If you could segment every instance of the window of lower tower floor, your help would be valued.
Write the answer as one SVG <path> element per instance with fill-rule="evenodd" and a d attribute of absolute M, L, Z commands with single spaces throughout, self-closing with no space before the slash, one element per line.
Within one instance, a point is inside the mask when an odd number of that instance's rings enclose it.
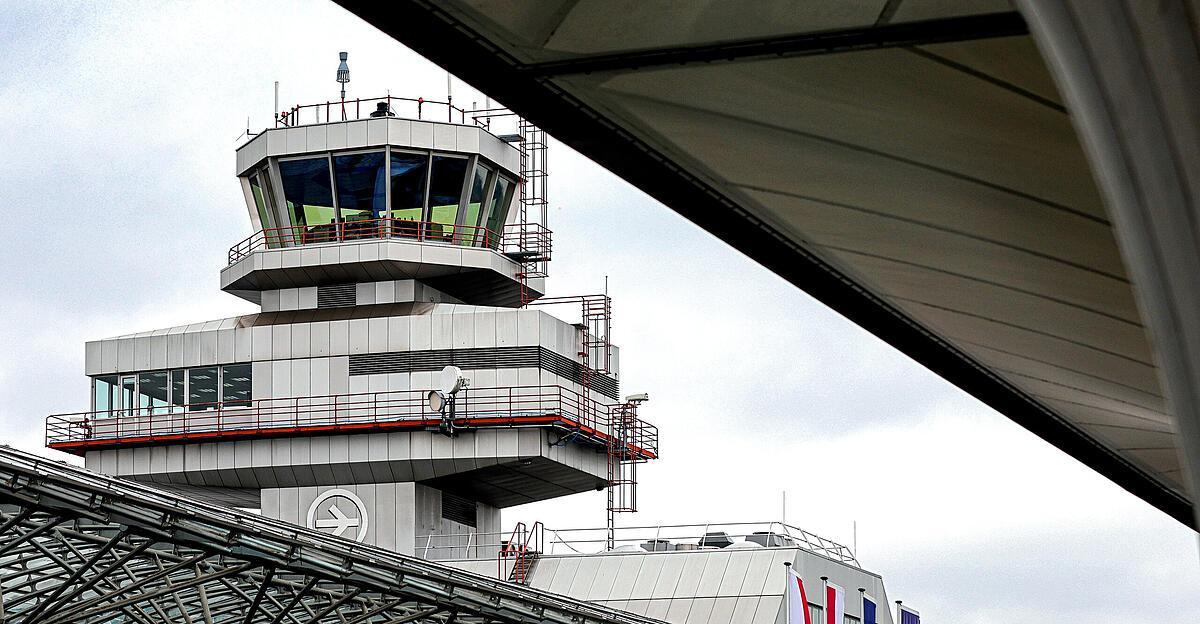
<path fill-rule="evenodd" d="M 371 227 L 366 224 L 355 224 L 355 222 L 366 221 L 385 216 L 387 185 L 385 156 L 383 152 L 338 155 L 333 158 L 337 191 L 338 207 L 347 231 L 347 236 L 370 235 Z"/>
<path fill-rule="evenodd" d="M 168 373 L 164 371 L 141 372 L 138 376 L 138 399 L 137 408 L 141 414 L 151 414 L 165 412 L 169 398 L 169 386 Z"/>
<path fill-rule="evenodd" d="M 252 403 L 252 366 L 248 362 L 214 367 L 149 371 L 92 378 L 92 411 L 102 414 L 162 414 L 180 410 L 197 411 L 217 409 L 219 402 L 222 408 L 249 407 Z"/>
<path fill-rule="evenodd" d="M 455 227 L 469 162 L 467 158 L 450 156 L 433 156 L 430 180 L 429 205 L 429 230 L 427 235 L 430 240 L 450 241 L 454 239 Z"/>
<path fill-rule="evenodd" d="M 200 411 L 212 409 L 216 409 L 220 400 L 220 390 L 217 366 L 187 369 L 188 399 L 189 411 Z"/>
<path fill-rule="evenodd" d="M 332 224 L 336 219 L 328 157 L 321 157 L 279 161 L 279 167 L 288 217 L 292 226 L 296 226 L 294 234 L 302 237 L 303 242 L 319 242 L 324 239 L 334 240 L 336 234 Z"/>
<path fill-rule="evenodd" d="M 173 407 L 181 407 L 186 405 L 185 384 L 185 370 L 169 370 L 171 391 L 170 392 L 170 405 Z"/>
<path fill-rule="evenodd" d="M 395 220 L 418 222 L 422 221 L 425 202 L 425 193 L 429 161 L 429 155 L 392 151 L 390 161 L 391 207 L 390 217 Z M 415 237 L 419 230 L 415 227 L 407 226 L 403 223 L 392 223 L 392 234 Z"/>
<path fill-rule="evenodd" d="M 249 407 L 251 403 L 251 393 L 252 389 L 251 376 L 252 367 L 249 363 L 222 366 L 222 400 L 224 408 L 235 407 Z"/>
<path fill-rule="evenodd" d="M 92 410 L 96 412 L 108 413 L 117 408 L 118 399 L 117 390 L 118 379 L 117 376 L 102 376 L 93 378 L 93 389 Z"/>

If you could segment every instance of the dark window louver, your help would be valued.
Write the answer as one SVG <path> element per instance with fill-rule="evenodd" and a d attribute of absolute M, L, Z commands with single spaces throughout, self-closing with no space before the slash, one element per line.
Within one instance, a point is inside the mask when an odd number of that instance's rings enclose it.
<path fill-rule="evenodd" d="M 442 491 L 441 495 L 442 501 L 442 518 L 448 520 L 477 529 L 477 510 L 476 503 L 464 497 Z"/>
<path fill-rule="evenodd" d="M 523 368 L 539 368 L 581 384 L 583 379 L 583 367 L 574 360 L 539 346 L 503 347 L 454 349 L 364 354 L 352 354 L 349 358 L 349 374 L 353 376 L 362 375 L 435 371 L 451 365 L 467 370 Z M 592 374 L 592 389 L 607 397 L 616 400 L 619 396 L 619 381 L 608 375 Z"/>
<path fill-rule="evenodd" d="M 318 286 L 317 291 L 317 309 L 345 307 L 352 307 L 356 305 L 356 283 L 334 285 Z"/>

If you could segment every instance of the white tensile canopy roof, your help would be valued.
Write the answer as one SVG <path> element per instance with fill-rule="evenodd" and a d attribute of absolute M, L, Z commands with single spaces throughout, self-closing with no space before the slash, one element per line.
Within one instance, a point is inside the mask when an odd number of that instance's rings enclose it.
<path fill-rule="evenodd" d="M 1176 437 L 1176 423 L 1165 404 L 1153 349 L 1105 206 L 1063 100 L 1022 16 L 1005 0 L 888 0 L 651 2 L 600 0 L 452 0 L 434 3 L 421 0 L 396 7 L 346 7 L 486 92 L 1019 423 L 1180 520 L 1194 523 Z"/>

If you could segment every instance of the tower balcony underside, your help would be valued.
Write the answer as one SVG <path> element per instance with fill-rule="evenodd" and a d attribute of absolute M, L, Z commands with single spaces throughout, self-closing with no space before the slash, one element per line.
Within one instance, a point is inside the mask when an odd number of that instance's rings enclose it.
<path fill-rule="evenodd" d="M 479 305 L 514 307 L 522 305 L 521 265 L 496 250 L 416 241 L 398 238 L 387 238 L 347 242 L 312 244 L 293 247 L 257 249 L 246 253 L 221 271 L 221 289 L 255 303 L 261 303 L 261 291 L 337 284 L 410 279 L 417 279 L 457 299 Z M 545 278 L 526 277 L 526 298 L 536 298 L 545 293 Z"/>
<path fill-rule="evenodd" d="M 402 431 L 202 442 L 86 451 L 85 466 L 106 474 L 161 484 L 216 500 L 272 488 L 331 486 L 349 483 L 419 483 L 500 508 L 601 489 L 606 485 L 606 454 L 585 446 L 555 444 L 561 435 L 549 427 L 535 428 L 481 429 L 451 438 L 429 431 Z"/>

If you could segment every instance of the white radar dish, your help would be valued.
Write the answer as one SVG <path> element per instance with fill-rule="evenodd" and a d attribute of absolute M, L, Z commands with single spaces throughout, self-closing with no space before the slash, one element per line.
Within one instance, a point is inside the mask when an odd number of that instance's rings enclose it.
<path fill-rule="evenodd" d="M 464 377 L 460 368 L 453 366 L 445 366 L 440 373 L 438 389 L 445 395 L 454 395 L 464 387 Z"/>

